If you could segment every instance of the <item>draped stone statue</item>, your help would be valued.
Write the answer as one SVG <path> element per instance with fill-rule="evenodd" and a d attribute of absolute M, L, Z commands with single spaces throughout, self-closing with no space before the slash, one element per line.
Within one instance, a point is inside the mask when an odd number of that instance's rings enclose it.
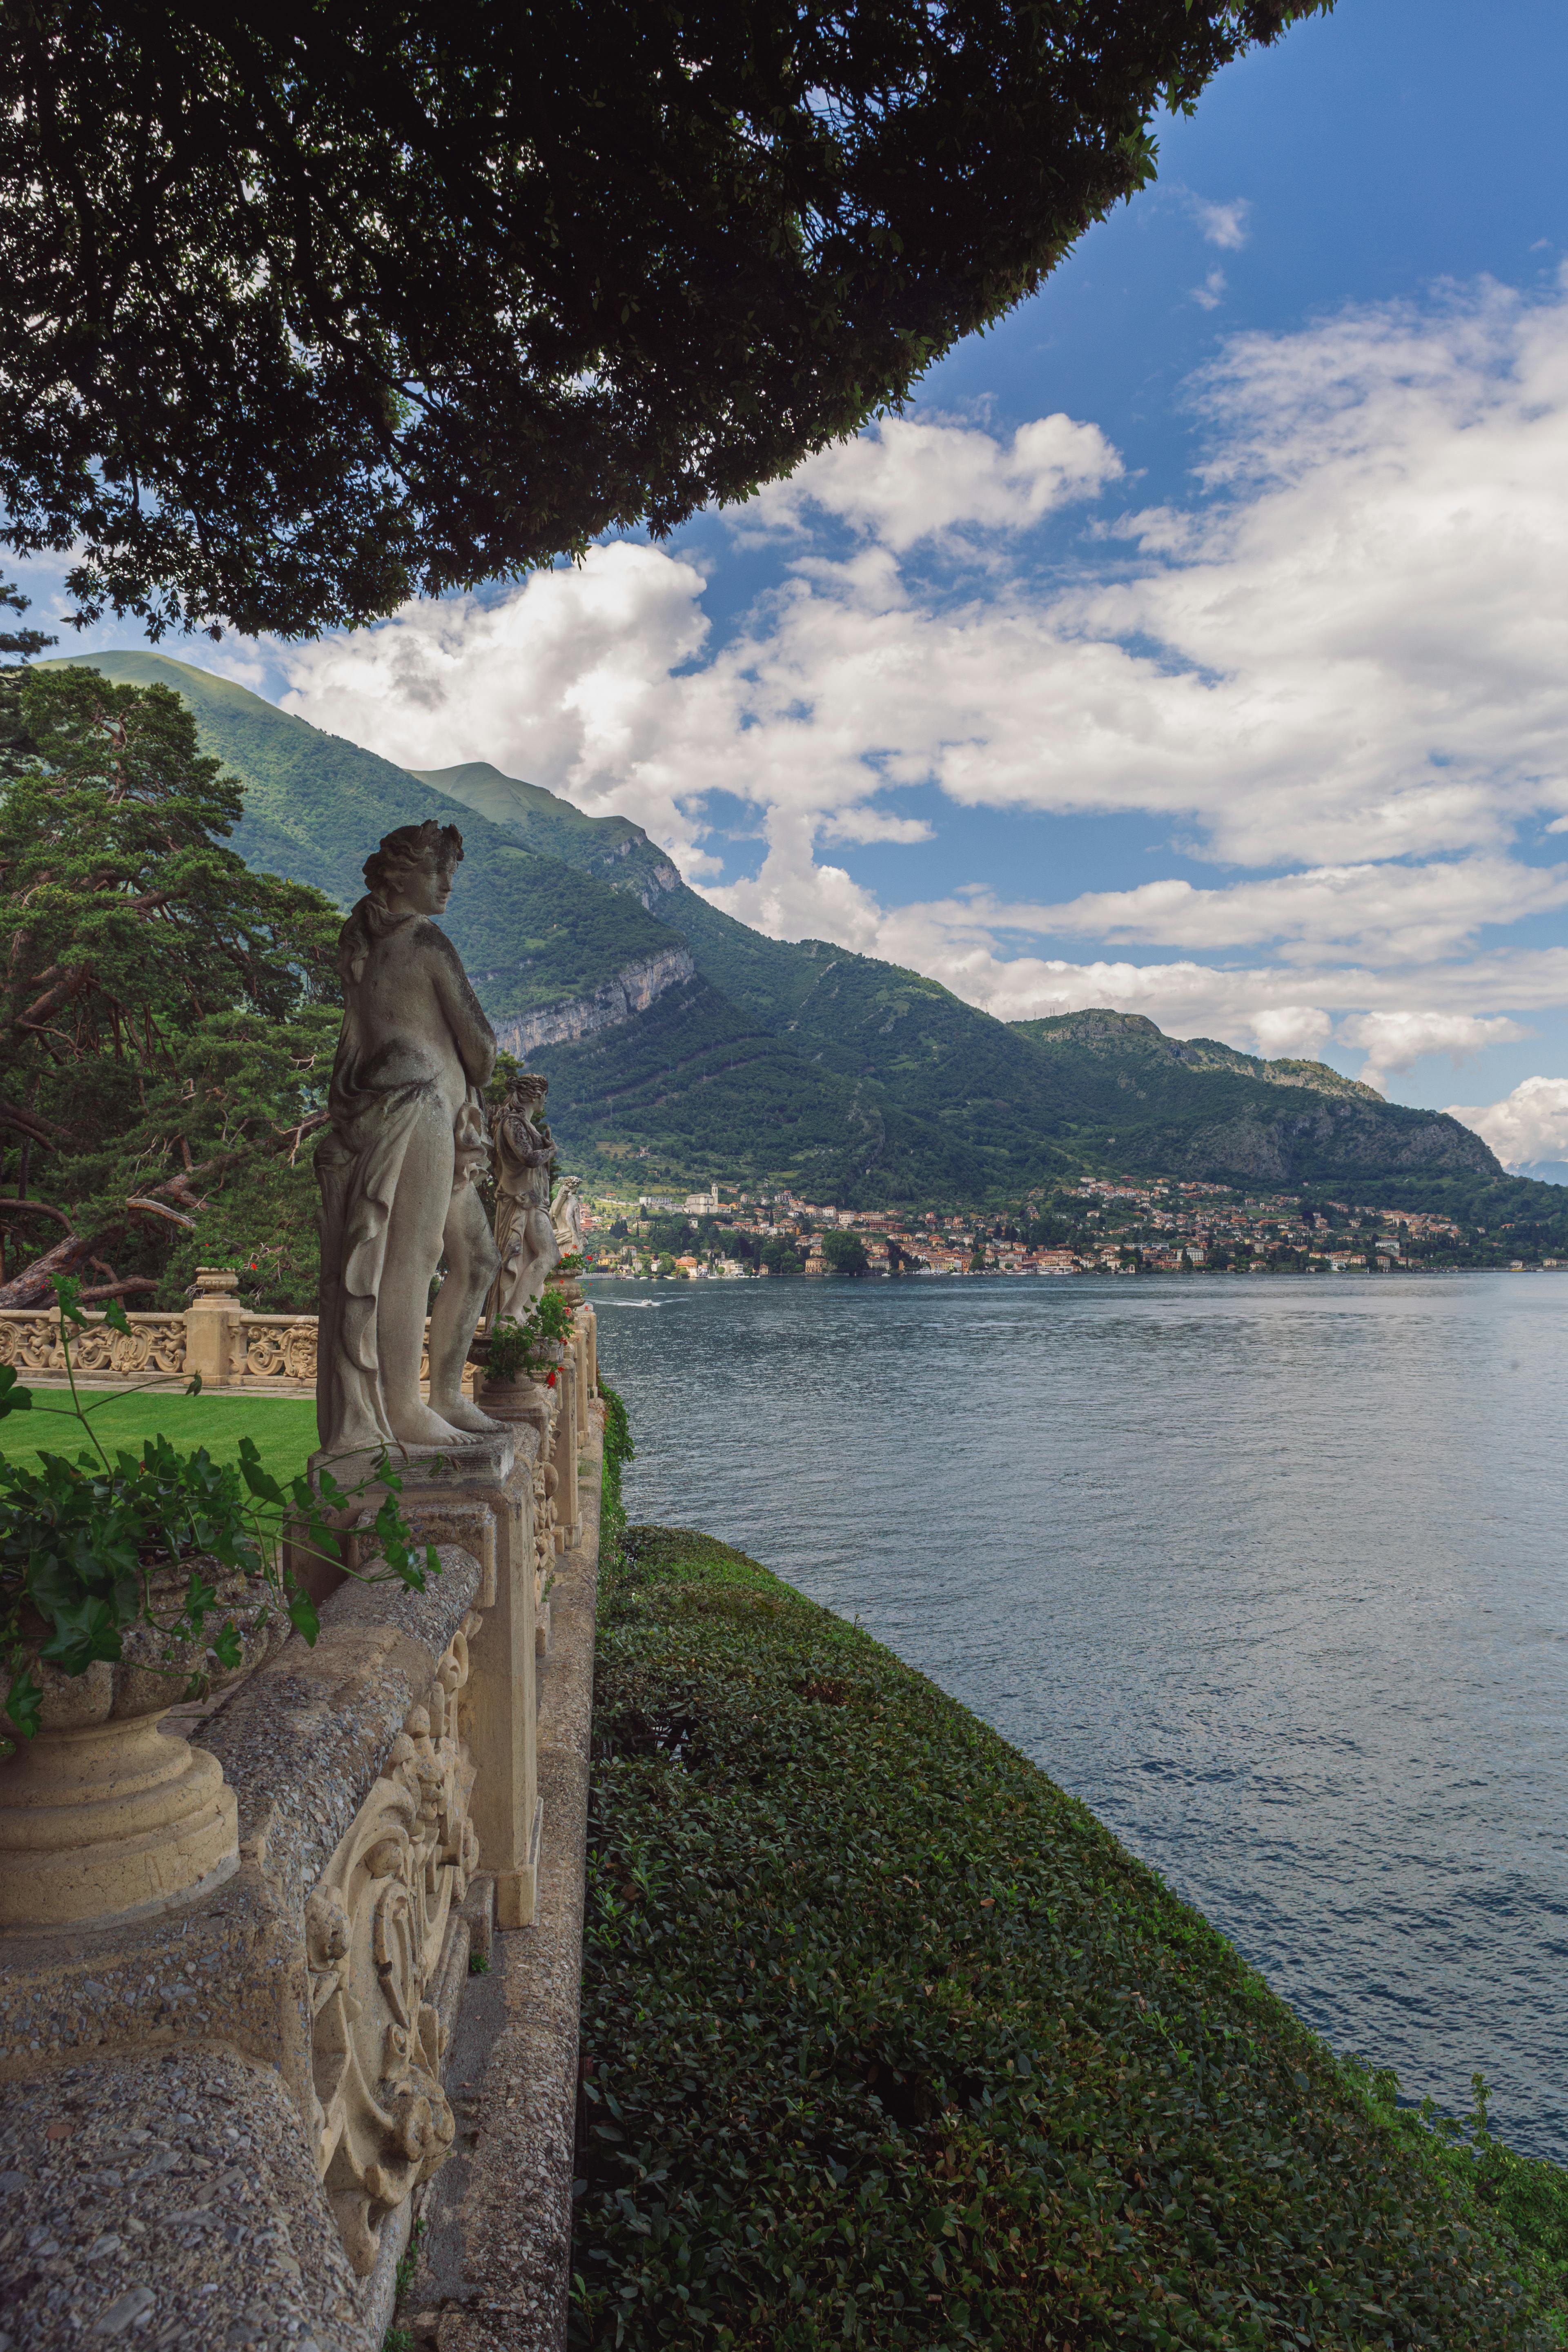
<path fill-rule="evenodd" d="M 460 833 L 430 820 L 390 833 L 363 867 L 367 890 L 344 924 L 338 950 L 345 1013 L 329 1093 L 330 1129 L 316 1150 L 321 1245 L 317 1397 L 321 1445 L 330 1455 L 364 1449 L 448 1448 L 499 1428 L 460 1393 L 464 1363 L 499 1258 L 474 1180 L 489 1161 L 489 1142 L 480 1094 L 493 1069 L 496 1041 L 451 942 L 430 919 L 445 911 L 462 850 Z M 421 1399 L 420 1369 L 426 1316 L 429 1312 L 429 1403 Z M 448 1269 L 432 1308 L 428 1292 L 444 1253 Z"/>
<path fill-rule="evenodd" d="M 500 1267 L 486 1304 L 490 1324 L 504 1317 L 521 1320 L 542 1293 L 545 1278 L 562 1255 L 550 1213 L 550 1182 L 555 1150 L 541 1112 L 549 1085 L 544 1077 L 522 1070 L 510 1078 L 504 1099 L 491 1113 L 495 1195 L 495 1238 Z"/>
<path fill-rule="evenodd" d="M 566 1176 L 562 1179 L 551 1204 L 550 1213 L 560 1255 L 582 1252 L 584 1240 L 581 1221 L 581 1205 L 577 1197 L 581 1181 L 577 1176 Z"/>

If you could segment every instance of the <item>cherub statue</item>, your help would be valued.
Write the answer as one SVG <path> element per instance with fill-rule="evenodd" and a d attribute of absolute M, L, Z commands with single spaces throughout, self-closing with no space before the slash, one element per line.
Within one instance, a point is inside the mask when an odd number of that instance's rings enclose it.
<path fill-rule="evenodd" d="M 550 1205 L 550 1215 L 561 1255 L 582 1252 L 584 1239 L 581 1223 L 581 1205 L 578 1197 L 582 1179 L 569 1175 L 561 1180 Z"/>
<path fill-rule="evenodd" d="M 491 1111 L 495 1184 L 495 1239 L 501 1264 L 486 1305 L 490 1323 L 504 1317 L 521 1320 L 542 1293 L 545 1278 L 562 1255 L 549 1210 L 551 1172 L 555 1150 L 541 1114 L 549 1081 L 535 1074 L 519 1070 L 509 1079 L 505 1097 Z"/>
<path fill-rule="evenodd" d="M 363 867 L 367 889 L 344 925 L 338 950 L 345 1013 L 329 1095 L 331 1127 L 317 1150 L 321 1256 L 317 1396 L 321 1444 L 329 1455 L 380 1446 L 447 1448 L 499 1427 L 460 1394 L 464 1363 L 499 1257 L 473 1180 L 489 1160 L 489 1139 L 479 1095 L 494 1066 L 496 1041 L 451 942 L 430 919 L 445 911 L 463 847 L 458 831 L 431 820 L 390 833 Z M 428 1404 L 421 1397 L 420 1369 L 426 1312 L 430 1312 Z M 444 1254 L 448 1269 L 432 1308 L 428 1292 Z"/>

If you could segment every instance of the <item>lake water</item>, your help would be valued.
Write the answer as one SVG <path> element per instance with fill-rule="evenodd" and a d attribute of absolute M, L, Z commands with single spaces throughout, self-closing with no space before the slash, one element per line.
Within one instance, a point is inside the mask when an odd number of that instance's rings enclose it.
<path fill-rule="evenodd" d="M 1495 2090 L 1494 2121 L 1518 2147 L 1568 2160 L 1568 1563 L 1565 1559 L 1568 1276 L 1005 1278 L 592 1286 L 605 1375 L 627 1399 L 639 1453 L 626 1479 L 631 1517 L 700 1527 L 740 1547 L 879 1637 L 998 1728 L 1194 1902 L 1331 2043 L 1397 2067 L 1405 2088 L 1460 2110 L 1478 2065 Z"/>

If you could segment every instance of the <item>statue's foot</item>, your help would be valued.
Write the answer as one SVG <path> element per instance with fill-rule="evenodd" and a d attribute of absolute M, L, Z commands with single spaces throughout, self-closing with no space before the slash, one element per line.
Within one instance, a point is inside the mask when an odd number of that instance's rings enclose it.
<path fill-rule="evenodd" d="M 398 1442 L 405 1445 L 432 1446 L 447 1446 L 463 1441 L 465 1432 L 422 1402 L 403 1414 L 391 1416 L 394 1433 Z"/>
<path fill-rule="evenodd" d="M 440 1409 L 442 1415 L 458 1430 L 477 1435 L 485 1435 L 501 1433 L 504 1425 L 488 1416 L 468 1400 L 460 1397 L 453 1402 L 443 1401 Z"/>

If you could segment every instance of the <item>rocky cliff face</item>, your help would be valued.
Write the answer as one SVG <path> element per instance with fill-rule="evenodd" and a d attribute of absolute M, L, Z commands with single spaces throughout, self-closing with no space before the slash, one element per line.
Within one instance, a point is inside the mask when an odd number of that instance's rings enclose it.
<path fill-rule="evenodd" d="M 586 870 L 637 897 L 647 911 L 654 911 L 660 898 L 678 887 L 682 879 L 675 866 L 658 853 L 638 827 L 634 835 L 622 839 L 601 854 Z M 633 870 L 623 878 L 616 870 L 623 864 L 630 864 Z"/>
<path fill-rule="evenodd" d="M 646 1012 L 665 992 L 692 978 L 696 968 L 689 949 L 677 946 L 627 965 L 588 993 L 541 1007 L 495 1023 L 498 1045 L 524 1060 L 535 1049 L 553 1045 L 572 1043 L 627 1022 Z"/>

